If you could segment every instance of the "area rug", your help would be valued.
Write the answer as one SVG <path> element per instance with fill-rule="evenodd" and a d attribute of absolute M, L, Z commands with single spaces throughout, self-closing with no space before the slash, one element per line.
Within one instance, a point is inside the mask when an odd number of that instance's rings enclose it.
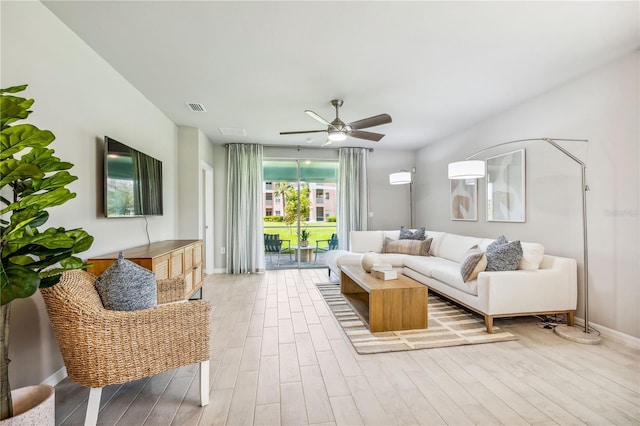
<path fill-rule="evenodd" d="M 349 304 L 340 293 L 340 286 L 334 283 L 322 283 L 316 284 L 323 297 L 358 353 L 365 354 L 422 349 L 499 342 L 517 340 L 516 336 L 495 326 L 491 334 L 486 332 L 483 317 L 466 310 L 446 300 L 435 295 L 429 294 L 428 301 L 428 328 L 402 331 L 396 331 L 372 333 L 353 310 Z"/>

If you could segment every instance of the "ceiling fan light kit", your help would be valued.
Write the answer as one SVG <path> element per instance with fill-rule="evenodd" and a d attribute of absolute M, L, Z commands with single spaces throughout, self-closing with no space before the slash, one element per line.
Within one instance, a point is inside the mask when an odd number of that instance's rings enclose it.
<path fill-rule="evenodd" d="M 340 142 L 346 140 L 347 136 L 360 139 L 376 142 L 380 141 L 385 135 L 383 134 L 359 130 L 384 124 L 392 123 L 392 118 L 387 114 L 382 114 L 355 121 L 349 124 L 345 124 L 339 117 L 339 109 L 343 104 L 343 100 L 335 99 L 330 102 L 335 109 L 336 115 L 334 120 L 330 122 L 311 110 L 305 110 L 305 113 L 319 122 L 327 126 L 326 130 L 291 131 L 285 132 L 280 132 L 281 135 L 311 133 L 326 132 L 328 135 L 328 139 L 322 146 L 331 144 L 333 142 Z"/>
<path fill-rule="evenodd" d="M 347 136 L 346 134 L 341 131 L 334 131 L 328 133 L 328 139 L 333 142 L 338 142 L 346 140 Z"/>

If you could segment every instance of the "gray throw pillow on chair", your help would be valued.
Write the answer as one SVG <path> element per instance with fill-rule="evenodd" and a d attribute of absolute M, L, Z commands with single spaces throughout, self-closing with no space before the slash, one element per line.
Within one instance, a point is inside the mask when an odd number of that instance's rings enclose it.
<path fill-rule="evenodd" d="M 141 309 L 145 309 L 157 306 L 157 286 L 154 273 L 149 270 L 130 261 L 124 258 L 124 253 L 121 252 L 117 260 L 103 272 L 101 276 L 96 279 L 95 286 L 99 294 L 105 309 L 120 311 L 132 311 Z"/>

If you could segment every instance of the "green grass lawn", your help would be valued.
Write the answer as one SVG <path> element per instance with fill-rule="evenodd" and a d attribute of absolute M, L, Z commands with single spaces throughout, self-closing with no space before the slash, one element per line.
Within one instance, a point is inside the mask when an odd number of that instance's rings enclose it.
<path fill-rule="evenodd" d="M 336 222 L 309 222 L 311 223 L 301 225 L 301 229 L 306 229 L 310 232 L 309 245 L 316 245 L 316 240 L 329 240 L 332 234 L 336 233 Z M 289 226 L 281 222 L 263 222 L 264 233 L 269 234 L 279 234 L 281 240 L 290 240 L 290 246 L 298 245 L 297 227 L 295 225 Z M 327 246 L 325 242 L 322 246 L 323 247 Z"/>

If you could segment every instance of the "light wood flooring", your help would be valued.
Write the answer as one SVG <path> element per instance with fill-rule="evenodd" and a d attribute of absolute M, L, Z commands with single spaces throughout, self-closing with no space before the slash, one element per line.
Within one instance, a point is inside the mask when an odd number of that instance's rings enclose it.
<path fill-rule="evenodd" d="M 105 387 L 102 396 L 99 424 L 112 425 L 276 425 L 335 424 L 339 425 L 470 424 L 496 425 L 543 424 L 640 425 L 640 350 L 603 339 L 602 345 L 592 346 L 569 342 L 540 327 L 536 318 L 498 319 L 495 324 L 518 335 L 517 341 L 383 354 L 359 355 L 354 350 L 316 290 L 314 283 L 328 281 L 325 270 L 279 270 L 256 275 L 213 275 L 206 278 L 203 297 L 214 304 L 211 363 L 210 405 L 200 408 L 196 364 L 135 382 Z M 65 379 L 56 388 L 56 424 L 74 425 L 83 423 L 89 391 Z"/>

